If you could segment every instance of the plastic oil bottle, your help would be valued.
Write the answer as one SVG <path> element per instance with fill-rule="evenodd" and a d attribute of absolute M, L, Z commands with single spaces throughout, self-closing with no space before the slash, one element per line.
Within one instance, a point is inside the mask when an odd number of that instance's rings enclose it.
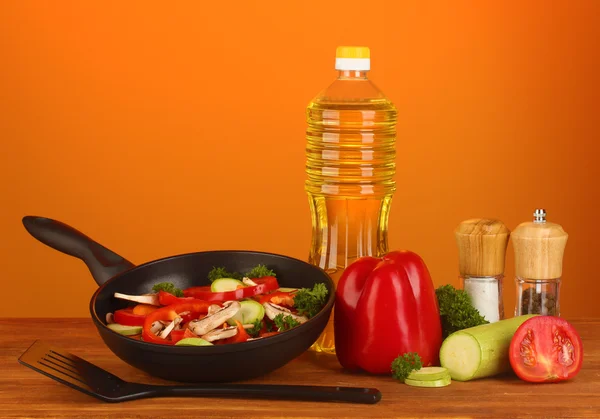
<path fill-rule="evenodd" d="M 305 189 L 308 195 L 312 221 L 312 239 L 309 262 L 322 268 L 331 276 L 336 284 L 346 266 L 362 256 L 380 256 L 388 251 L 387 229 L 390 207 L 395 187 L 395 148 L 397 111 L 393 104 L 368 78 L 370 67 L 370 50 L 366 47 L 353 47 L 343 46 L 337 48 L 335 66 L 338 73 L 336 80 L 311 101 L 307 109 L 306 154 L 307 160 Z M 318 352 L 335 353 L 333 315 L 323 333 L 311 349 Z"/>

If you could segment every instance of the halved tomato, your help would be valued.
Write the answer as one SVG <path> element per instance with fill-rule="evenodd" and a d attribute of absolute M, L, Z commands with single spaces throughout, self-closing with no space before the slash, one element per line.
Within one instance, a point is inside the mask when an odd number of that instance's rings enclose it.
<path fill-rule="evenodd" d="M 521 380 L 535 383 L 564 381 L 575 377 L 581 369 L 583 358 L 583 346 L 580 336 L 573 326 L 564 319 L 556 316 L 535 316 L 524 322 L 517 330 L 512 338 L 509 353 L 510 362 L 513 370 Z"/>

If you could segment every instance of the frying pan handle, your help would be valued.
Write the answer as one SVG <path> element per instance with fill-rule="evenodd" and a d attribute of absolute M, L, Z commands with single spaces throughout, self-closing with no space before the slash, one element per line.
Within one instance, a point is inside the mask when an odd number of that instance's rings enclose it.
<path fill-rule="evenodd" d="M 114 276 L 136 266 L 122 257 L 101 245 L 79 231 L 61 222 L 47 218 L 35 216 L 25 216 L 22 220 L 23 224 L 28 232 L 39 241 L 54 249 L 82 260 L 87 266 L 97 284 L 101 285 Z"/>

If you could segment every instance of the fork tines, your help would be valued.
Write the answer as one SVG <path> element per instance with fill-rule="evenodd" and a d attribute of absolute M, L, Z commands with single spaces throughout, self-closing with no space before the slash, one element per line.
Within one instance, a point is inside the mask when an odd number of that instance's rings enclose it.
<path fill-rule="evenodd" d="M 98 370 L 106 376 L 111 374 L 95 366 L 80 358 L 68 353 L 53 348 L 41 341 L 37 340 L 30 347 L 27 351 L 20 356 L 19 362 L 43 374 L 64 384 L 90 395 L 101 398 L 96 391 L 99 390 L 98 386 L 91 386 L 93 377 L 93 369 Z"/>

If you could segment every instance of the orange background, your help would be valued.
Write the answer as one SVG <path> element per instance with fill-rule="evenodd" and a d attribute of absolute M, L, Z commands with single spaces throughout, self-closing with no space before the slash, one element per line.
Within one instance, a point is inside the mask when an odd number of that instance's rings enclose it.
<path fill-rule="evenodd" d="M 211 249 L 242 248 L 278 252 L 306 260 L 310 241 L 310 215 L 304 188 L 305 108 L 311 98 L 335 78 L 334 59 L 336 45 L 365 45 L 371 48 L 373 71 L 369 75 L 399 108 L 397 188 L 390 218 L 390 247 L 416 250 L 429 266 L 436 286 L 446 283 L 458 284 L 458 264 L 453 229 L 462 220 L 473 217 L 498 217 L 512 230 L 522 221 L 529 221 L 535 207 L 545 207 L 551 220 L 560 223 L 570 235 L 564 260 L 562 310 L 565 316 L 600 316 L 598 268 L 599 139 L 600 2 L 404 2 L 352 1 L 174 2 L 159 6 L 145 2 L 74 2 L 4 1 L 0 6 L 1 232 L 0 263 L 4 285 L 0 316 L 88 316 L 87 303 L 96 286 L 82 263 L 34 241 L 21 226 L 21 216 L 31 214 L 55 218 L 72 225 L 136 263 L 180 253 Z M 513 250 L 509 244 L 506 273 L 506 313 L 511 316 L 514 305 Z"/>

